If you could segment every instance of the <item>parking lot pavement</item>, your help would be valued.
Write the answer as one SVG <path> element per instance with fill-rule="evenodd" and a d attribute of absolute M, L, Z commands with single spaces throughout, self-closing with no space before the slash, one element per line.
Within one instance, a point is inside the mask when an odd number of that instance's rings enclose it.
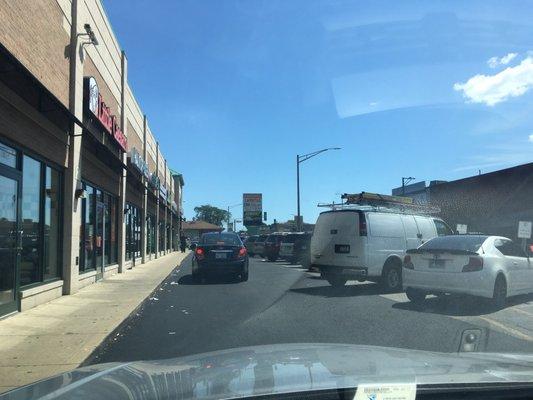
<path fill-rule="evenodd" d="M 519 296 L 510 298 L 506 307 L 497 311 L 491 308 L 490 304 L 482 299 L 466 296 L 447 296 L 443 298 L 429 297 L 423 307 L 417 307 L 410 302 L 404 293 L 395 293 L 393 294 L 382 294 L 381 297 L 391 300 L 394 308 L 441 315 L 466 322 L 495 331 L 503 333 L 528 342 L 533 342 L 533 295 Z"/>

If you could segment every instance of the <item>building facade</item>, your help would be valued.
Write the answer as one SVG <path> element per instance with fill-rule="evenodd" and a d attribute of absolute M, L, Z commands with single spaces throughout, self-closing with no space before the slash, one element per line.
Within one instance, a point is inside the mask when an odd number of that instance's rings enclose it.
<path fill-rule="evenodd" d="M 452 228 L 456 229 L 457 225 L 466 225 L 467 233 L 479 233 L 505 236 L 514 240 L 518 238 L 518 229 L 519 221 L 533 221 L 533 162 L 501 170 L 435 185 L 429 187 L 431 203 L 441 209 L 440 215 Z"/>
<path fill-rule="evenodd" d="M 0 316 L 17 310 L 21 311 L 64 294 L 70 294 L 113 273 L 119 273 L 177 249 L 175 237 L 179 236 L 183 179 L 174 179 L 158 142 L 129 84 L 127 57 L 120 47 L 100 0 L 0 0 L 0 242 Z"/>

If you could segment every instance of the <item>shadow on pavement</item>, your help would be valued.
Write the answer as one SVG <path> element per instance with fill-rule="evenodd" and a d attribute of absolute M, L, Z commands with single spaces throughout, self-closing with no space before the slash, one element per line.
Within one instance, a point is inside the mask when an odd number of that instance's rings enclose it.
<path fill-rule="evenodd" d="M 388 293 L 378 284 L 366 284 L 364 285 L 350 285 L 336 288 L 329 285 L 325 286 L 320 286 L 289 289 L 292 292 L 309 295 L 327 297 L 344 297 L 367 296 L 383 294 Z M 322 279 L 319 277 L 309 277 L 315 279 Z"/>
<path fill-rule="evenodd" d="M 452 316 L 476 316 L 490 314 L 499 311 L 492 306 L 489 299 L 482 298 L 464 295 L 447 295 L 425 299 L 424 304 L 418 305 L 408 301 L 394 304 L 391 306 L 397 309 Z M 507 304 L 503 309 L 532 301 L 533 301 L 533 294 L 522 295 L 509 298 Z"/>
<path fill-rule="evenodd" d="M 236 277 L 229 275 L 210 276 L 199 281 L 194 280 L 191 274 L 181 276 L 177 282 L 181 285 L 200 285 L 223 284 L 235 284 L 240 282 Z"/>

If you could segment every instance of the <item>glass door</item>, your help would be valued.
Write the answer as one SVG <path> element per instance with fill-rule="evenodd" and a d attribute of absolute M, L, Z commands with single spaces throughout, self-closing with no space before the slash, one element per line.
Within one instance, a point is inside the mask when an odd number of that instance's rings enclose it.
<path fill-rule="evenodd" d="M 0 175 L 0 315 L 8 313 L 17 310 L 17 295 L 18 285 L 16 273 L 20 257 L 20 252 L 22 247 L 21 238 L 21 233 L 19 229 L 19 197 L 20 182 L 14 173 L 12 177 Z"/>
<path fill-rule="evenodd" d="M 104 266 L 105 230 L 105 204 L 100 199 L 101 193 L 99 197 L 97 197 L 96 206 L 96 219 L 95 223 L 96 227 L 95 254 L 95 264 L 97 275 L 97 279 L 102 279 L 103 277 Z"/>

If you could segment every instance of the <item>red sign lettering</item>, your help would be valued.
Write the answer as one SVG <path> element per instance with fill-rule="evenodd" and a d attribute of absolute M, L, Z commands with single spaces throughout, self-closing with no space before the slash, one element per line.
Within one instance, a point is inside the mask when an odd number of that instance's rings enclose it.
<path fill-rule="evenodd" d="M 110 109 L 103 100 L 101 94 L 98 94 L 98 106 L 96 116 L 107 132 L 111 135 L 124 151 L 127 151 L 127 139 L 121 129 L 117 120 L 116 116 L 111 114 L 111 110 Z"/>

